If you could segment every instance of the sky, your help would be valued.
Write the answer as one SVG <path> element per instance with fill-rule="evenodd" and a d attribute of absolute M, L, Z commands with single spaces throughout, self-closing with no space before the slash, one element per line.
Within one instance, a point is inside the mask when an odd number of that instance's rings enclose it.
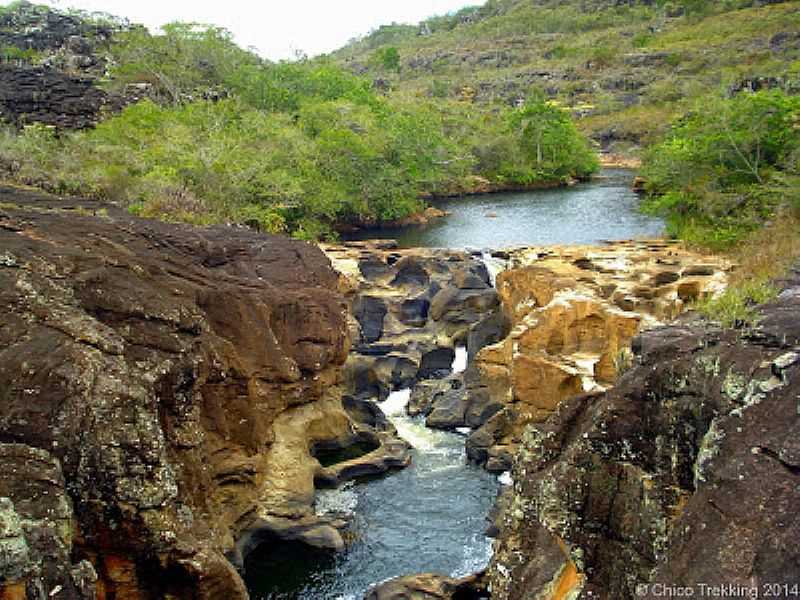
<path fill-rule="evenodd" d="M 239 46 L 256 49 L 263 57 L 273 60 L 293 58 L 298 51 L 311 56 L 336 50 L 354 37 L 364 35 L 381 25 L 392 23 L 416 23 L 428 17 L 449 12 L 473 4 L 481 4 L 480 0 L 269 0 L 262 1 L 228 0 L 46 0 L 41 2 L 62 9 L 71 8 L 104 12 L 146 25 L 152 30 L 166 23 L 177 20 L 213 24 L 230 30 Z"/>

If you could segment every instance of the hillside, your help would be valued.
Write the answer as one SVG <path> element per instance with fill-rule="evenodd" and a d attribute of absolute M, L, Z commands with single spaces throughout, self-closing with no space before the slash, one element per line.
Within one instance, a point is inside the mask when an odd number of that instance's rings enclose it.
<path fill-rule="evenodd" d="M 800 2 L 709 1 L 701 0 L 667 1 L 551 0 L 491 0 L 483 5 L 428 20 L 416 26 L 392 25 L 384 27 L 334 53 L 334 59 L 356 73 L 368 75 L 396 93 L 455 98 L 478 103 L 516 104 L 538 90 L 570 109 L 579 120 L 579 127 L 608 150 L 637 152 L 639 146 L 657 141 L 670 121 L 708 93 L 777 87 L 796 92 L 800 89 Z"/>
<path fill-rule="evenodd" d="M 203 224 L 225 222 L 311 239 L 336 236 L 336 231 L 392 223 L 417 222 L 425 217 L 423 197 L 563 185 L 588 176 L 597 169 L 596 157 L 565 111 L 537 97 L 519 107 L 476 109 L 454 100 L 388 97 L 368 79 L 352 74 L 326 60 L 271 63 L 236 45 L 230 32 L 216 26 L 192 23 L 170 23 L 157 34 L 108 16 L 57 11 L 22 1 L 0 8 L 0 118 L 11 126 L 0 127 L 0 176 L 10 181 L 117 203 L 138 215 Z"/>

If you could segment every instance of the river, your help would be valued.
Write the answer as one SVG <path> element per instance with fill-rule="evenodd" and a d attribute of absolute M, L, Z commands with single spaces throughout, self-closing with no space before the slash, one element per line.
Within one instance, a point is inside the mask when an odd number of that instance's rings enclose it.
<path fill-rule="evenodd" d="M 263 545 L 247 558 L 246 581 L 252 597 L 257 600 L 360 600 L 369 587 L 391 577 L 434 571 L 458 577 L 483 569 L 491 557 L 491 540 L 484 536 L 488 515 L 499 489 L 498 478 L 466 462 L 463 435 L 427 429 L 423 421 L 404 414 L 410 390 L 396 390 L 381 406 L 402 437 L 414 446 L 412 465 L 404 470 L 370 481 L 348 484 L 339 489 L 317 492 L 317 511 L 348 512 L 354 517 L 354 535 L 346 551 L 339 554 L 313 551 L 299 544 Z M 499 248 L 523 245 L 556 244 L 591 244 L 606 240 L 659 236 L 663 230 L 663 222 L 638 212 L 638 198 L 630 189 L 632 172 L 607 168 L 593 181 L 566 188 L 520 193 L 505 193 L 448 200 L 437 204 L 452 215 L 427 226 L 368 232 L 363 237 L 396 238 L 402 247 Z M 453 369 L 460 372 L 466 367 L 465 352 L 459 351 Z M 498 266 L 485 254 L 492 276 Z"/>
<path fill-rule="evenodd" d="M 532 191 L 469 196 L 435 202 L 435 206 L 449 212 L 449 217 L 436 220 L 423 227 L 388 228 L 376 231 L 364 231 L 349 235 L 348 239 L 366 239 L 378 237 L 397 240 L 401 247 L 484 248 L 495 249 L 525 245 L 592 244 L 605 240 L 614 240 L 660 236 L 665 225 L 660 219 L 643 214 L 638 210 L 639 198 L 631 189 L 633 171 L 622 169 L 605 169 L 592 180 L 569 187 Z"/>

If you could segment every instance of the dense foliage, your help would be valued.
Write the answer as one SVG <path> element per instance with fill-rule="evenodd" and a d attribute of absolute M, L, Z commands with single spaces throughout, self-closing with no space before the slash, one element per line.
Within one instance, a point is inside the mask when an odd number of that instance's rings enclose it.
<path fill-rule="evenodd" d="M 587 176 L 598 167 L 595 157 L 564 111 L 540 98 L 518 109 L 499 107 L 477 109 L 466 102 L 382 95 L 367 81 L 323 60 L 270 64 L 237 47 L 223 29 L 192 24 L 171 24 L 156 36 L 136 27 L 119 34 L 110 48 L 110 89 L 123 93 L 130 83 L 148 91 L 150 97 L 101 122 L 95 129 L 79 132 L 56 132 L 34 125 L 18 133 L 6 130 L 0 144 L 0 167 L 17 179 L 66 193 L 87 194 L 123 203 L 139 214 L 198 222 L 231 221 L 308 238 L 327 237 L 343 225 L 376 223 L 401 219 L 423 208 L 420 197 L 472 189 L 476 176 L 495 185 L 537 185 Z M 377 56 L 383 68 L 398 68 L 399 56 L 389 49 Z"/>
<path fill-rule="evenodd" d="M 707 100 L 675 124 L 666 140 L 648 151 L 644 170 L 652 195 L 648 203 L 648 209 L 666 215 L 673 234 L 715 247 L 730 246 L 780 212 L 800 210 L 800 97 L 788 95 L 780 91 L 762 91 L 755 93 L 740 93 L 732 98 Z"/>

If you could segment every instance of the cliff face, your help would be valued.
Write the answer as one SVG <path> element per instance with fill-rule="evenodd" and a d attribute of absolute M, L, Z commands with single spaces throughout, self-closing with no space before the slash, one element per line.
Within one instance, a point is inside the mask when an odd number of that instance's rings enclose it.
<path fill-rule="evenodd" d="M 19 125 L 37 122 L 63 129 L 87 128 L 97 122 L 104 107 L 113 108 L 125 104 L 123 99 L 109 96 L 96 85 L 96 78 L 104 75 L 105 61 L 97 51 L 108 42 L 121 25 L 100 24 L 73 14 L 64 13 L 42 6 L 21 2 L 14 8 L 0 14 L 0 48 L 9 48 L 21 53 L 34 53 L 38 58 L 36 65 L 29 64 L 29 60 L 0 57 L 0 118 Z"/>
<path fill-rule="evenodd" d="M 349 351 L 346 308 L 336 290 L 338 279 L 325 256 L 313 245 L 229 228 L 196 229 L 140 220 L 111 209 L 94 212 L 91 204 L 0 188 L 0 559 L 0 598 L 41 598 L 58 589 L 58 598 L 245 598 L 244 585 L 224 554 L 238 558 L 258 541 L 259 532 L 333 546 L 341 542 L 335 529 L 312 514 L 314 475 L 319 466 L 309 452 L 316 443 L 343 444 L 353 436 L 351 423 L 340 404 L 340 369 Z"/>
<path fill-rule="evenodd" d="M 489 573 L 493 600 L 592 598 L 624 599 L 665 597 L 665 590 L 688 586 L 696 597 L 715 593 L 701 591 L 700 584 L 741 590 L 738 597 L 763 597 L 765 584 L 797 584 L 800 562 L 796 541 L 800 532 L 800 519 L 796 510 L 800 480 L 800 414 L 797 403 L 800 396 L 800 272 L 795 271 L 778 300 L 761 308 L 762 320 L 754 331 L 724 330 L 694 320 L 648 331 L 633 340 L 637 366 L 626 372 L 611 391 L 577 396 L 563 402 L 545 422 L 527 427 L 513 468 L 514 486 L 505 494 L 496 551 Z"/>

